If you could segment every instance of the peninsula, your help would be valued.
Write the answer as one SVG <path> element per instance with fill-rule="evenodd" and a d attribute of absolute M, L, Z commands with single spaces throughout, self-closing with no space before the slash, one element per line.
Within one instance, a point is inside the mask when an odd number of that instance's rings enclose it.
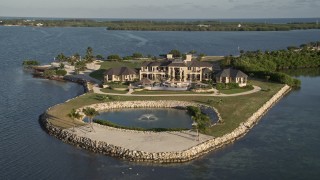
<path fill-rule="evenodd" d="M 88 48 L 86 56 L 87 66 L 96 67 L 81 76 L 83 85 L 87 88 L 87 93 L 50 108 L 40 117 L 40 122 L 45 131 L 63 141 L 91 151 L 117 157 L 131 161 L 142 161 L 158 163 L 173 163 L 189 161 L 220 147 L 233 142 L 246 134 L 270 108 L 294 87 L 300 87 L 300 82 L 283 73 L 277 72 L 278 69 L 294 66 L 274 60 L 270 57 L 280 57 L 279 53 L 273 52 L 247 52 L 238 57 L 225 57 L 220 63 L 223 67 L 219 70 L 211 61 L 204 62 L 188 54 L 183 57 L 174 57 L 172 53 L 161 59 L 138 62 L 142 60 L 126 61 L 122 60 L 110 61 L 99 61 L 94 58 L 92 48 Z M 155 112 L 160 108 L 187 110 L 193 121 L 191 129 L 157 127 L 149 129 L 144 129 L 137 126 L 125 126 L 111 119 L 95 119 L 96 116 L 105 111 L 123 111 L 127 109 L 140 109 L 150 109 Z M 319 67 L 318 61 L 314 60 L 319 54 L 317 43 L 309 43 L 298 48 L 290 48 L 281 51 L 283 56 L 287 56 L 286 53 L 292 54 L 291 63 L 298 61 L 299 55 L 305 54 L 306 63 L 296 67 L 303 67 L 313 61 L 312 67 Z M 269 62 L 256 64 L 254 58 L 268 56 Z M 141 116 L 149 120 L 158 119 L 152 113 Z M 61 62 L 56 68 L 71 68 Z M 133 123 L 135 116 L 127 116 L 128 120 Z M 73 67 L 74 74 L 82 72 Z M 211 118 L 210 113 L 216 114 L 216 118 Z M 75 57 L 64 58 L 67 62 Z M 100 80 L 104 82 L 100 85 L 95 83 Z M 275 63 L 275 68 L 271 69 L 271 63 Z M 99 78 L 94 81 L 90 82 L 93 77 Z M 234 68 L 240 68 L 248 74 Z M 141 67 L 136 69 L 127 67 Z M 204 111 L 203 108 L 210 111 Z M 67 73 L 71 73 L 68 69 Z"/>

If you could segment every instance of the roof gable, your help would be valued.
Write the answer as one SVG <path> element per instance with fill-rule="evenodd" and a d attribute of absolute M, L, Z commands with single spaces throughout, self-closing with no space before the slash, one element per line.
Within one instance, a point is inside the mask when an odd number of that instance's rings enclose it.
<path fill-rule="evenodd" d="M 107 72 L 103 73 L 106 75 L 118 75 L 116 76 L 123 75 L 128 75 L 137 74 L 136 70 L 131 68 L 125 67 L 118 67 L 114 68 L 111 68 L 105 71 Z"/>
<path fill-rule="evenodd" d="M 216 74 L 216 77 L 230 77 L 234 78 L 241 77 L 246 77 L 244 78 L 249 77 L 246 74 L 239 70 L 234 69 L 230 68 L 226 69 L 225 69 Z"/>

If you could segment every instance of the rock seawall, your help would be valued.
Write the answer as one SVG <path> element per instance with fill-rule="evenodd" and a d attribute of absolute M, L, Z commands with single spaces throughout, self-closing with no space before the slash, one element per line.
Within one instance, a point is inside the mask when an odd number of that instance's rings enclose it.
<path fill-rule="evenodd" d="M 217 138 L 213 138 L 195 146 L 185 150 L 177 152 L 148 152 L 132 150 L 110 144 L 106 142 L 92 140 L 88 138 L 75 135 L 71 131 L 62 129 L 55 127 L 48 121 L 48 117 L 46 113 L 40 116 L 40 121 L 43 128 L 50 134 L 67 143 L 95 152 L 113 156 L 132 161 L 140 161 L 160 163 L 174 163 L 190 161 L 212 150 L 216 149 L 233 142 L 244 135 L 255 125 L 262 115 L 268 111 L 278 100 L 290 90 L 289 86 L 286 85 L 279 91 L 245 122 L 241 123 L 234 131 Z M 114 108 L 118 108 L 129 107 L 133 108 L 140 107 L 165 107 L 174 107 L 179 106 L 194 105 L 194 103 L 187 102 L 173 101 L 149 101 L 146 102 L 142 101 L 135 101 L 135 103 L 129 102 L 113 102 L 113 104 L 108 103 L 91 105 L 90 107 L 93 107 L 100 110 Z"/>

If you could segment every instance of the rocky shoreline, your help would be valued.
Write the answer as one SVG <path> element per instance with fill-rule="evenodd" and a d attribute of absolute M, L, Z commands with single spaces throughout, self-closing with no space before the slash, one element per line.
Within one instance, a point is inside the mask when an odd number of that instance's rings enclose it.
<path fill-rule="evenodd" d="M 78 136 L 67 129 L 62 129 L 55 127 L 49 122 L 47 113 L 42 114 L 39 120 L 44 130 L 50 134 L 65 142 L 91 151 L 125 159 L 129 161 L 163 163 L 179 163 L 189 161 L 220 147 L 231 143 L 245 135 L 258 121 L 265 113 L 292 88 L 286 85 L 281 89 L 245 122 L 241 123 L 238 128 L 231 132 L 220 137 L 210 139 L 188 149 L 174 152 L 148 152 L 133 150 L 109 144 L 107 142 L 91 140 L 90 138 Z M 135 103 L 131 102 L 113 102 L 113 104 L 109 103 L 90 105 L 98 110 L 109 108 L 118 108 L 129 107 L 133 108 L 140 107 L 164 107 L 179 107 L 189 105 L 193 105 L 196 103 L 176 101 L 135 101 Z M 128 132 L 133 130 L 124 130 Z M 138 133 L 145 133 L 143 132 L 135 132 Z M 219 119 L 220 117 L 217 111 Z"/>

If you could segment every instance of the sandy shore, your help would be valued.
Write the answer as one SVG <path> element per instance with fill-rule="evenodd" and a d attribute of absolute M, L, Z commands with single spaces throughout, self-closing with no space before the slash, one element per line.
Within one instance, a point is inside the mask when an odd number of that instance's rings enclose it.
<path fill-rule="evenodd" d="M 197 141 L 197 136 L 196 132 L 191 131 L 175 132 L 134 132 L 132 131 L 130 132 L 114 128 L 107 127 L 99 125 L 94 123 L 93 127 L 95 131 L 92 131 L 89 125 L 76 128 L 74 133 L 78 136 L 87 137 L 94 141 L 101 141 L 106 142 L 110 144 L 132 150 L 150 152 L 172 152 L 185 150 L 203 142 L 213 138 L 212 136 L 203 135 L 199 133 L 200 141 Z M 67 130 L 72 132 L 72 129 Z"/>

